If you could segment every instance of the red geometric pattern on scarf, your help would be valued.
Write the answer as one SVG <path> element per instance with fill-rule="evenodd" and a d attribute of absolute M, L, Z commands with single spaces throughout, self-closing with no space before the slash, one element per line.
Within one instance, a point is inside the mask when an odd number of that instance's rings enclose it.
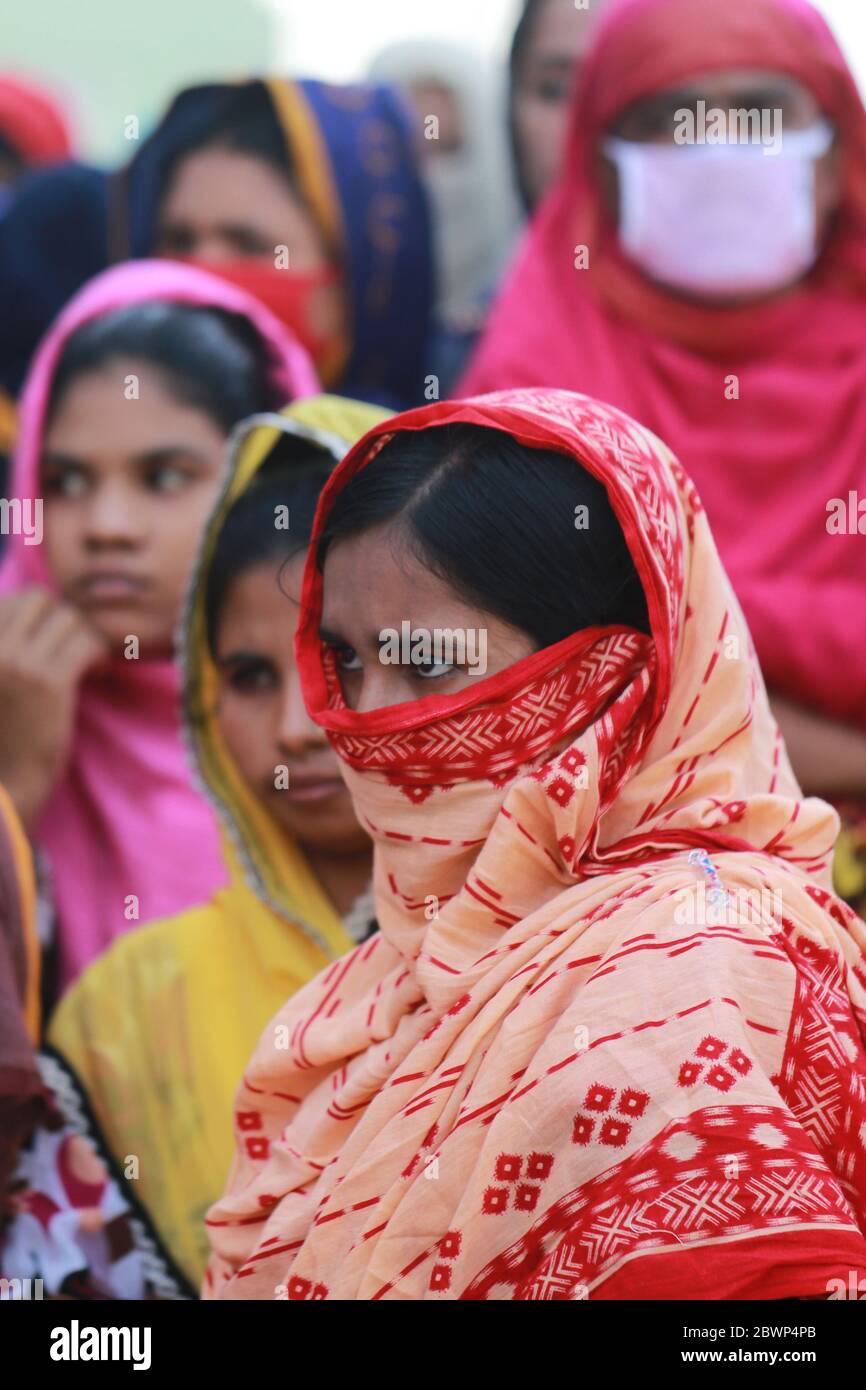
<path fill-rule="evenodd" d="M 676 1083 L 682 1089 L 692 1089 L 699 1084 L 707 1084 L 724 1093 L 730 1092 L 739 1077 L 747 1076 L 754 1065 L 741 1049 L 732 1047 L 714 1035 L 708 1034 L 702 1040 L 693 1054 L 681 1064 Z"/>
<path fill-rule="evenodd" d="M 851 1227 L 850 1205 L 799 1125 L 783 1107 L 754 1105 L 747 1107 L 712 1106 L 672 1123 L 626 1160 L 560 1197 L 520 1238 L 487 1263 L 459 1295 L 464 1299 L 500 1298 L 509 1287 L 515 1300 L 557 1300 L 584 1297 L 596 1282 L 613 1274 L 626 1257 L 755 1234 L 813 1223 L 837 1230 Z M 679 1297 L 690 1297 L 690 1290 L 684 1286 Z M 694 1278 L 691 1265 L 684 1278 Z"/>
<path fill-rule="evenodd" d="M 650 1101 L 648 1093 L 627 1086 L 618 1094 L 614 1088 L 596 1082 L 587 1089 L 582 1108 L 574 1116 L 571 1142 L 584 1148 L 595 1142 L 610 1147 L 624 1147 L 631 1136 L 631 1120 L 641 1117 Z"/>
<path fill-rule="evenodd" d="M 474 707 L 467 712 L 412 729 L 374 736 L 334 733 L 329 736 L 340 758 L 356 768 L 387 773 L 390 781 L 429 787 L 487 778 L 498 783 L 523 764 L 530 764 L 561 739 L 589 724 L 600 709 L 634 678 L 646 660 L 647 638 L 638 633 L 621 632 L 602 637 L 590 650 L 564 659 L 555 669 L 532 681 L 508 700 Z M 331 708 L 344 707 L 333 655 L 328 652 L 324 659 Z"/>
<path fill-rule="evenodd" d="M 316 1301 L 328 1299 L 328 1287 L 320 1282 L 314 1283 L 308 1279 L 296 1276 L 291 1276 L 286 1287 L 286 1300 L 291 1301 Z"/>
<path fill-rule="evenodd" d="M 849 994 L 835 955 L 805 934 L 794 931 L 786 944 L 797 963 L 797 989 L 784 1058 L 775 1084 L 794 1117 L 817 1146 L 853 1203 L 866 1189 L 866 1134 L 862 1129 L 866 1090 L 866 1067 L 863 1063 L 862 1043 L 857 1034 Z M 866 1229 L 866 1212 L 860 1224 Z"/>
<path fill-rule="evenodd" d="M 543 1185 L 551 1175 L 555 1160 L 554 1154 L 532 1151 L 526 1157 L 513 1153 L 502 1153 L 497 1157 L 491 1184 L 485 1191 L 482 1203 L 482 1211 L 486 1214 L 502 1214 L 511 1207 L 516 1210 L 530 1212 L 535 1210 L 542 1192 Z"/>

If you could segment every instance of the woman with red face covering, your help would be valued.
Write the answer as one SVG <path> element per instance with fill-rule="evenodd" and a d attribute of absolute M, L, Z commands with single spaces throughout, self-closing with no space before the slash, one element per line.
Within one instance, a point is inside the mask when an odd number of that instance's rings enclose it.
<path fill-rule="evenodd" d="M 111 257 L 154 255 L 197 261 L 263 300 L 309 349 L 323 385 L 355 398 L 395 405 L 423 399 L 426 343 L 432 291 L 432 258 L 427 204 L 416 165 L 410 114 L 394 91 L 380 85 L 337 86 L 318 81 L 269 78 L 237 84 L 214 84 L 183 90 L 131 165 L 125 180 L 128 195 L 117 198 L 123 214 L 110 229 Z"/>
<path fill-rule="evenodd" d="M 205 1292 L 228 1299 L 453 1300 L 824 1298 L 866 1268 L 866 926 L 828 890 L 837 819 L 827 805 L 798 791 L 750 643 L 694 486 L 663 443 L 616 410 L 573 393 L 530 389 L 429 406 L 376 424 L 336 467 L 320 499 L 304 582 L 297 656 L 308 711 L 336 748 L 358 817 L 374 839 L 374 902 L 380 931 L 295 994 L 264 1031 L 235 1098 L 236 1157 L 224 1196 L 207 1217 L 213 1251 Z"/>
<path fill-rule="evenodd" d="M 470 393 L 514 385 L 554 385 L 588 392 L 629 411 L 671 444 L 695 479 L 749 624 L 796 771 L 805 788 L 827 794 L 857 822 L 866 788 L 866 657 L 859 618 L 866 603 L 866 501 L 861 502 L 866 421 L 866 115 L 851 74 L 826 24 L 806 0 L 737 0 L 715 7 L 698 0 L 621 0 L 602 15 L 575 95 L 564 171 L 533 221 L 461 389 Z M 866 867 L 857 865 L 866 837 L 854 831 L 837 860 L 838 886 L 853 900 L 866 891 Z"/>
<path fill-rule="evenodd" d="M 333 85 L 315 80 L 267 79 L 199 86 L 182 91 L 128 166 L 115 175 L 78 168 L 48 171 L 28 185 L 0 225 L 0 301 L 13 307 L 0 349 L 0 388 L 15 397 L 37 342 L 72 293 L 108 262 L 153 256 L 195 262 L 260 299 L 309 350 L 322 385 L 345 396 L 395 407 L 423 401 L 430 365 L 427 349 L 433 296 L 433 258 L 429 209 L 417 162 L 410 111 L 396 92 L 380 84 Z"/>

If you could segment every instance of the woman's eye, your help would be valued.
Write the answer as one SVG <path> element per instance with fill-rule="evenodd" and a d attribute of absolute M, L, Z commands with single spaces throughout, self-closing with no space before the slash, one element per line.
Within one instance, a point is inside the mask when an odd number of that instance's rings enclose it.
<path fill-rule="evenodd" d="M 228 677 L 228 685 L 235 691 L 243 694 L 256 693 L 276 689 L 279 683 L 279 677 L 271 662 L 263 661 L 253 662 L 232 669 Z"/>
<path fill-rule="evenodd" d="M 161 493 L 176 493 L 183 489 L 190 481 L 189 474 L 179 467 L 172 465 L 162 465 L 148 473 L 148 484 L 151 490 Z"/>
<path fill-rule="evenodd" d="M 534 88 L 533 95 L 544 103 L 559 104 L 564 102 L 569 98 L 571 90 L 571 79 L 560 79 L 545 78 L 538 81 Z"/>
<path fill-rule="evenodd" d="M 451 674 L 456 668 L 453 663 L 440 662 L 438 663 L 430 662 L 432 663 L 419 663 L 415 665 L 413 669 L 419 678 L 427 680 L 439 678 Z"/>
<path fill-rule="evenodd" d="M 354 649 L 347 645 L 339 645 L 331 648 L 335 655 L 336 663 L 341 670 L 348 671 L 357 671 L 362 669 L 362 664 L 358 655 Z"/>
<path fill-rule="evenodd" d="M 253 230 L 239 230 L 232 233 L 231 239 L 233 251 L 241 257 L 258 257 L 266 255 L 273 257 L 273 244 L 263 239 L 261 235 Z"/>
<path fill-rule="evenodd" d="M 78 468 L 71 467 L 45 474 L 44 482 L 45 490 L 49 495 L 73 499 L 83 497 L 88 489 L 88 479 L 84 470 Z"/>
<path fill-rule="evenodd" d="M 162 255 L 173 256 L 181 256 L 189 254 L 194 245 L 194 238 L 191 232 L 182 227 L 168 225 L 158 230 L 156 241 L 156 252 Z"/>

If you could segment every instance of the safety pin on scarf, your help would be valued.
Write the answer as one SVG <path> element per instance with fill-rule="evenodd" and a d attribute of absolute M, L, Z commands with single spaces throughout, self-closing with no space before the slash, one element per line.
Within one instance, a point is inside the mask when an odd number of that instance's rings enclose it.
<path fill-rule="evenodd" d="M 700 866 L 710 881 L 711 886 L 707 893 L 707 902 L 714 905 L 727 904 L 729 895 L 722 885 L 720 876 L 707 851 L 703 849 L 696 849 L 688 853 L 688 864 Z"/>

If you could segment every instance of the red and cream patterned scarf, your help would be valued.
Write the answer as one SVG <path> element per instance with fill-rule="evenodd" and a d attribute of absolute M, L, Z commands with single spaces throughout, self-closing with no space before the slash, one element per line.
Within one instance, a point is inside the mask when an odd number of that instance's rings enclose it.
<path fill-rule="evenodd" d="M 236 1098 L 237 1156 L 225 1195 L 207 1218 L 214 1251 L 204 1294 L 232 1298 L 671 1298 L 827 1296 L 833 1279 L 866 1270 L 866 927 L 831 893 L 828 866 L 838 823 L 829 807 L 800 795 L 771 714 L 749 637 L 692 485 L 664 445 L 620 412 L 575 394 L 530 390 L 431 406 L 378 425 L 341 463 L 321 500 L 317 535 L 337 493 L 390 434 L 462 421 L 499 428 L 528 445 L 567 453 L 605 484 L 647 593 L 653 639 L 621 629 L 583 631 L 458 694 L 360 714 L 346 708 L 317 636 L 322 577 L 309 566 L 298 649 L 310 708 L 339 751 L 358 811 L 376 842 L 376 904 L 381 931 L 295 995 L 266 1029 Z"/>

